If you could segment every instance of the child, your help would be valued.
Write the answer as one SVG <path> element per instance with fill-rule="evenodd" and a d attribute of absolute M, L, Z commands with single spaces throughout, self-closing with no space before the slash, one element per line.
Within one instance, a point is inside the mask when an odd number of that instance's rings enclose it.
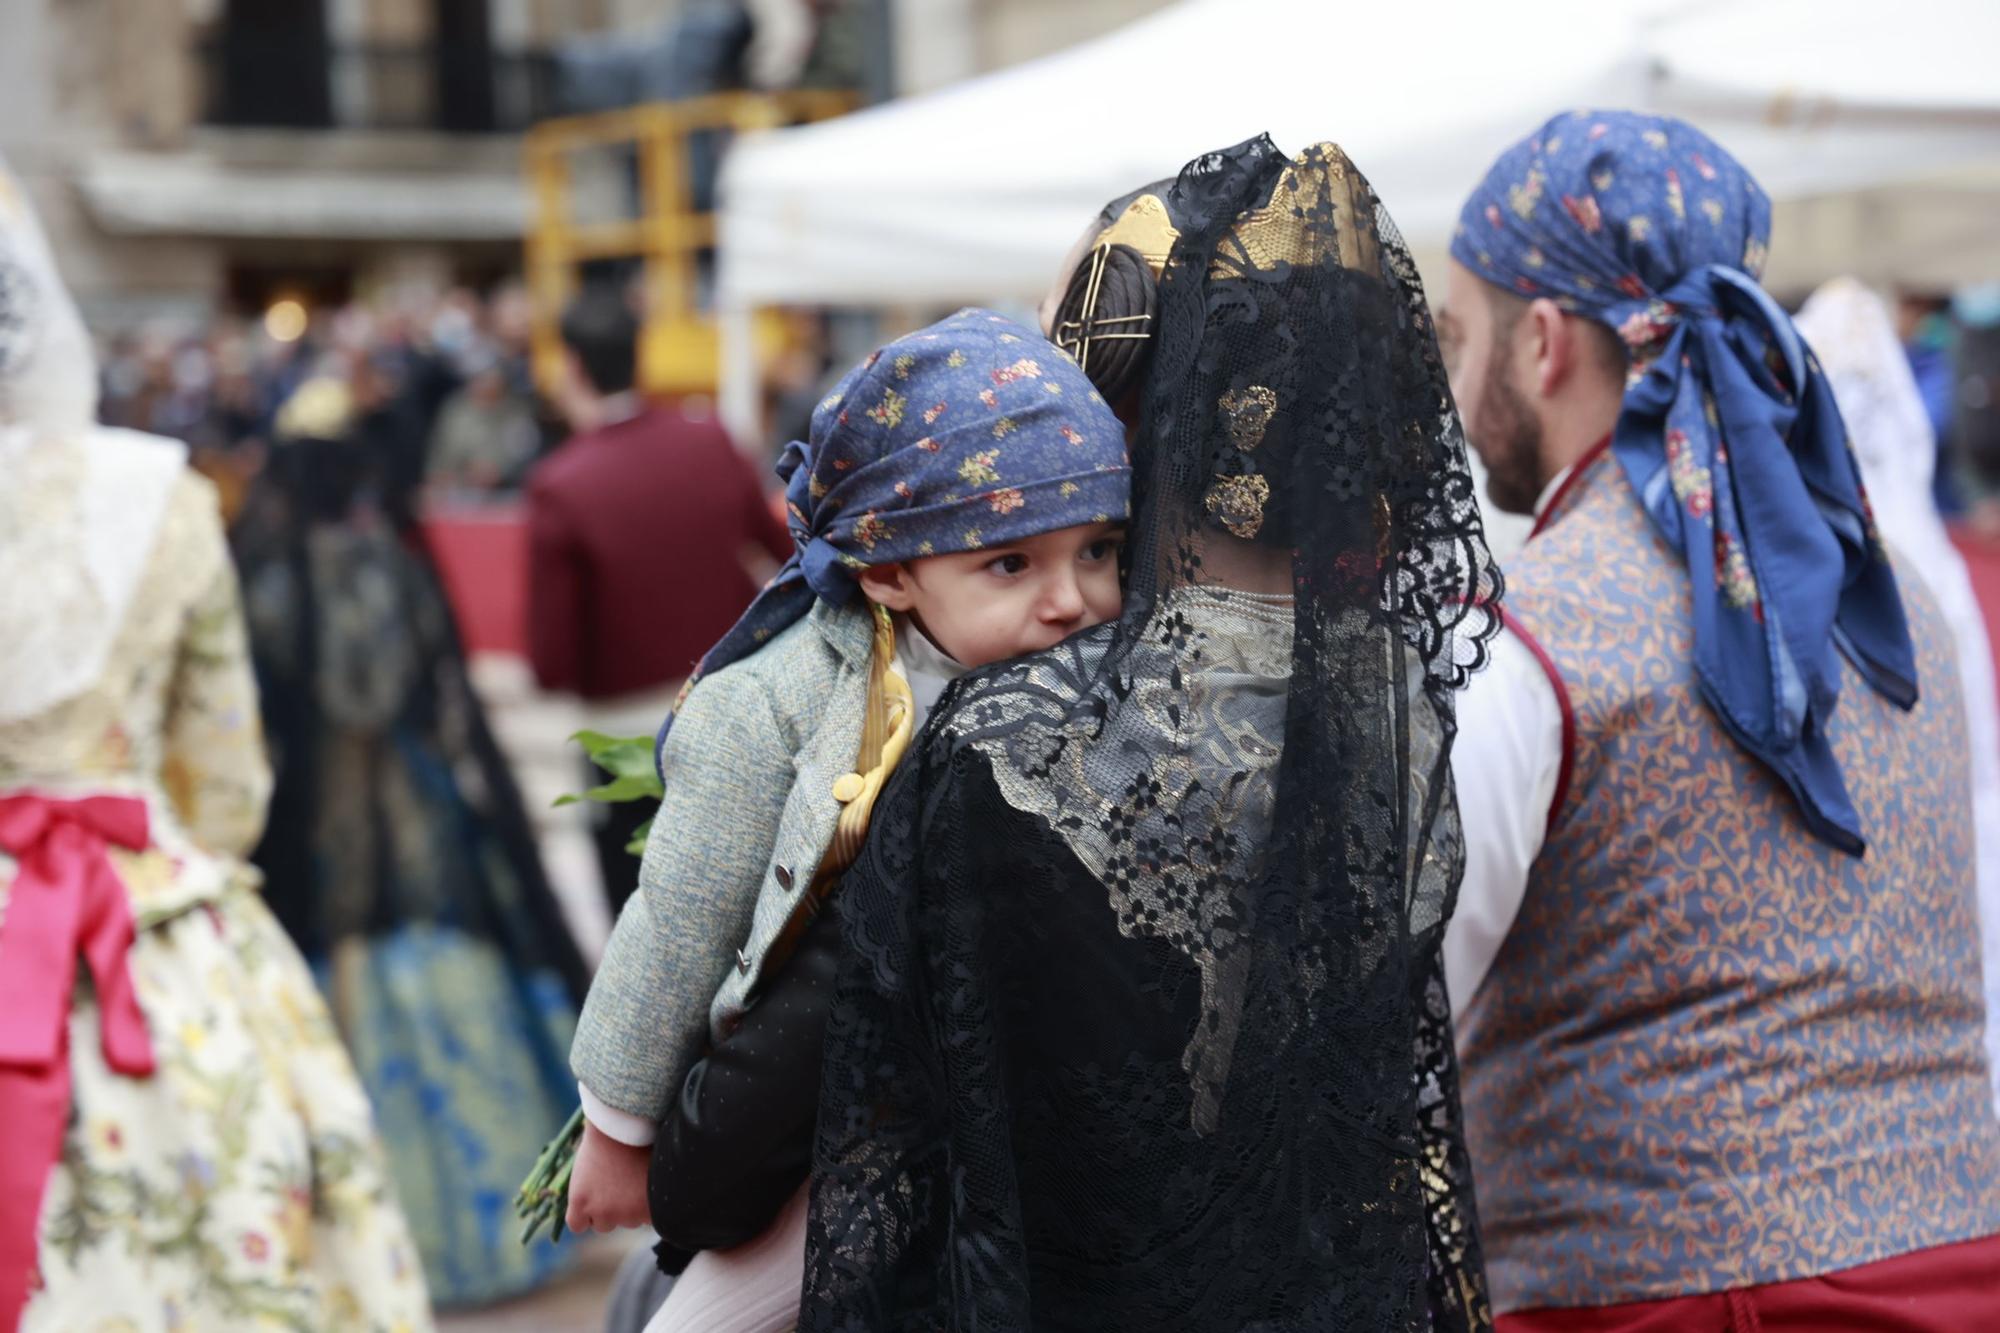
<path fill-rule="evenodd" d="M 863 841 L 869 808 L 927 708 L 954 672 L 1045 648 L 1117 615 L 1121 601 L 1116 553 L 1130 498 L 1125 430 L 1074 363 L 1038 335 L 987 311 L 971 309 L 886 346 L 850 373 L 814 414 L 809 444 L 793 443 L 780 464 L 797 553 L 700 667 L 659 746 L 665 792 L 642 865 L 639 890 L 620 916 L 584 1009 L 572 1052 L 587 1121 L 570 1182 L 568 1226 L 606 1231 L 646 1221 L 647 1144 L 702 1045 L 731 1031 Z"/>

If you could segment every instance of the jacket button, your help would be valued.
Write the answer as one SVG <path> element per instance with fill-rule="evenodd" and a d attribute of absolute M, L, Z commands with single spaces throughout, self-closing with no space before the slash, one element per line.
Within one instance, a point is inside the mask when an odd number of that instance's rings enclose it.
<path fill-rule="evenodd" d="M 751 960 L 745 951 L 739 948 L 736 952 L 737 965 L 740 973 L 746 974 L 750 970 Z"/>
<path fill-rule="evenodd" d="M 834 782 L 831 793 L 837 802 L 844 804 L 850 803 L 860 796 L 864 788 L 864 780 L 859 773 L 844 774 Z"/>
<path fill-rule="evenodd" d="M 781 864 L 775 867 L 775 877 L 782 889 L 789 891 L 793 888 L 794 876 L 790 868 Z"/>

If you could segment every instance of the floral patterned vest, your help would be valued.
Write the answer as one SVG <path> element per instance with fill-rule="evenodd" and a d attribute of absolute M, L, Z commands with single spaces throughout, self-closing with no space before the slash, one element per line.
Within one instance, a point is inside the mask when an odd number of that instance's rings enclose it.
<path fill-rule="evenodd" d="M 1466 1118 L 1495 1311 L 1608 1304 L 1686 1295 L 1812 1276 L 2000 1231 L 2000 1138 L 1987 1089 L 1965 729 L 1947 630 L 1916 577 L 1901 577 L 1921 674 L 1919 706 L 1903 714 L 1845 667 L 1832 739 L 1870 846 L 1856 860 L 1809 836 L 1785 787 L 1731 741 L 1700 696 L 1693 666 L 1688 573 L 1654 530 L 1608 450 L 1584 462 L 1508 575 L 1509 613 L 1544 650 L 1566 696 L 1571 767 L 1515 925 L 1460 1025 Z"/>

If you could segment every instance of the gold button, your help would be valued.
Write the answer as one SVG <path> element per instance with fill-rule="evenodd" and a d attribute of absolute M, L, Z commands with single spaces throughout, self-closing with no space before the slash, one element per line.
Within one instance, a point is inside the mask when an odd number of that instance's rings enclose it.
<path fill-rule="evenodd" d="M 832 794 L 835 800 L 843 804 L 850 803 L 859 797 L 864 789 L 864 779 L 857 773 L 848 773 L 837 779 L 832 788 Z"/>

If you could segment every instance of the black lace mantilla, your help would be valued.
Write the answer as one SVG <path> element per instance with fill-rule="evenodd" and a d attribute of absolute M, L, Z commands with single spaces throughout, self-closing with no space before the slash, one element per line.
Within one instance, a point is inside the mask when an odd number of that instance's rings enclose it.
<path fill-rule="evenodd" d="M 1195 161 L 1164 195 L 1180 237 L 1160 283 L 1158 326 L 1141 410 L 1127 607 L 1120 621 L 956 684 L 877 807 L 869 843 L 838 898 L 846 955 L 826 1042 L 802 1330 L 1466 1330 L 1490 1327 L 1440 954 L 1464 861 L 1449 767 L 1453 691 L 1483 659 L 1500 594 L 1424 301 L 1406 250 L 1364 179 L 1330 144 L 1288 160 L 1262 139 Z"/>

